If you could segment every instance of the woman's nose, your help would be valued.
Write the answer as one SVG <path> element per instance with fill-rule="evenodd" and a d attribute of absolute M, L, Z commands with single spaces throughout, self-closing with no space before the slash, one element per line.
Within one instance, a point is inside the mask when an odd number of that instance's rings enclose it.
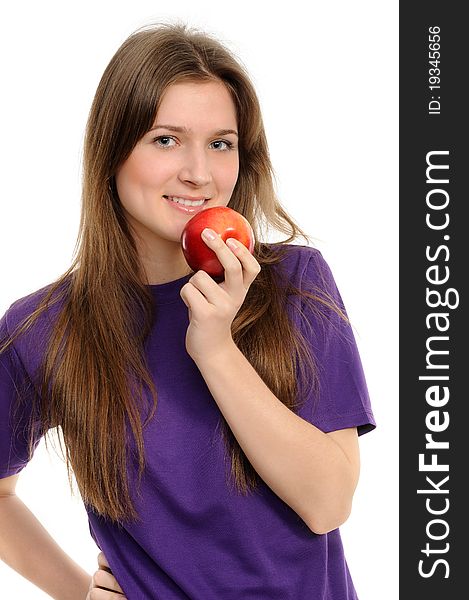
<path fill-rule="evenodd" d="M 206 185 L 211 182 L 212 178 L 210 164 L 209 160 L 203 151 L 194 151 L 186 156 L 185 162 L 180 171 L 179 177 L 183 181 L 192 183 L 200 187 Z"/>

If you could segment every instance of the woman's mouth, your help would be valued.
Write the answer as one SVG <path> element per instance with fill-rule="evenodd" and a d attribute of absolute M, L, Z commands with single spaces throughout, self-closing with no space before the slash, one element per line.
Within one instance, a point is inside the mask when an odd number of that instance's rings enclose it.
<path fill-rule="evenodd" d="M 163 197 L 170 204 L 175 208 L 187 214 L 194 214 L 204 209 L 204 205 L 205 206 L 209 199 L 189 200 L 175 196 L 168 196 L 164 195 Z"/>

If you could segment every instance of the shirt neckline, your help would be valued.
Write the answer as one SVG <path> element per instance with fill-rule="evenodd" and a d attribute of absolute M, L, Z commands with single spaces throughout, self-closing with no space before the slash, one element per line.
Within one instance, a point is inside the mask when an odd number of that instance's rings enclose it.
<path fill-rule="evenodd" d="M 180 291 L 185 284 L 187 283 L 194 273 L 192 272 L 184 276 L 175 280 L 160 284 L 150 284 L 146 286 L 157 301 L 158 304 L 169 304 L 179 300 L 183 302 L 180 296 Z"/>

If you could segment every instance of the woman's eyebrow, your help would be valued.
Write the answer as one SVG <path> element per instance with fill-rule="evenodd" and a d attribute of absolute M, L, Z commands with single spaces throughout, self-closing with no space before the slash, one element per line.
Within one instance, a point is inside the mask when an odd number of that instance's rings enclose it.
<path fill-rule="evenodd" d="M 188 134 L 192 133 L 192 131 L 185 127 L 177 126 L 173 125 L 157 124 L 149 130 L 149 132 L 153 131 L 157 129 L 165 129 L 176 132 L 180 132 Z M 224 135 L 232 133 L 239 137 L 237 131 L 232 129 L 221 129 L 214 132 L 214 135 Z"/>

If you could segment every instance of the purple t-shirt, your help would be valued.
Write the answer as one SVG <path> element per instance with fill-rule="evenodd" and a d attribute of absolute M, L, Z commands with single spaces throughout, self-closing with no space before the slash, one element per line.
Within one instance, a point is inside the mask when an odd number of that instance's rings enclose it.
<path fill-rule="evenodd" d="M 352 600 L 357 598 L 344 555 L 339 529 L 323 535 L 314 534 L 296 513 L 262 481 L 256 493 L 243 496 L 227 487 L 224 443 L 217 429 L 221 414 L 198 368 L 185 350 L 185 336 L 189 321 L 188 311 L 179 292 L 191 276 L 187 276 L 165 284 L 150 286 L 157 305 L 156 318 L 146 346 L 149 365 L 157 386 L 158 404 L 155 416 L 144 430 L 147 466 L 142 482 L 141 495 L 131 494 L 142 522 L 117 526 L 88 510 L 91 535 L 108 560 L 114 574 L 129 600 Z M 315 399 L 313 389 L 299 412 L 300 416 L 325 432 L 356 426 L 360 435 L 375 427 L 363 371 L 351 328 L 331 312 L 331 323 L 326 327 L 306 308 L 311 328 L 300 325 L 308 335 L 319 365 L 320 391 Z M 27 417 L 27 410 L 14 421 L 10 416 L 15 384 L 39 366 L 43 335 L 52 319 L 50 315 L 37 322 L 36 331 L 17 340 L 13 349 L 0 356 L 0 478 L 17 473 L 27 464 L 25 437 L 20 431 Z M 342 303 L 330 271 L 320 252 L 308 246 L 290 245 L 289 255 L 281 264 L 297 287 L 310 290 L 315 285 L 324 286 Z M 15 326 L 37 303 L 44 289 L 13 303 L 0 323 L 2 329 L 12 332 Z M 130 483 L 136 480 L 137 464 L 129 463 Z M 292 305 L 287 308 L 299 323 Z"/>

